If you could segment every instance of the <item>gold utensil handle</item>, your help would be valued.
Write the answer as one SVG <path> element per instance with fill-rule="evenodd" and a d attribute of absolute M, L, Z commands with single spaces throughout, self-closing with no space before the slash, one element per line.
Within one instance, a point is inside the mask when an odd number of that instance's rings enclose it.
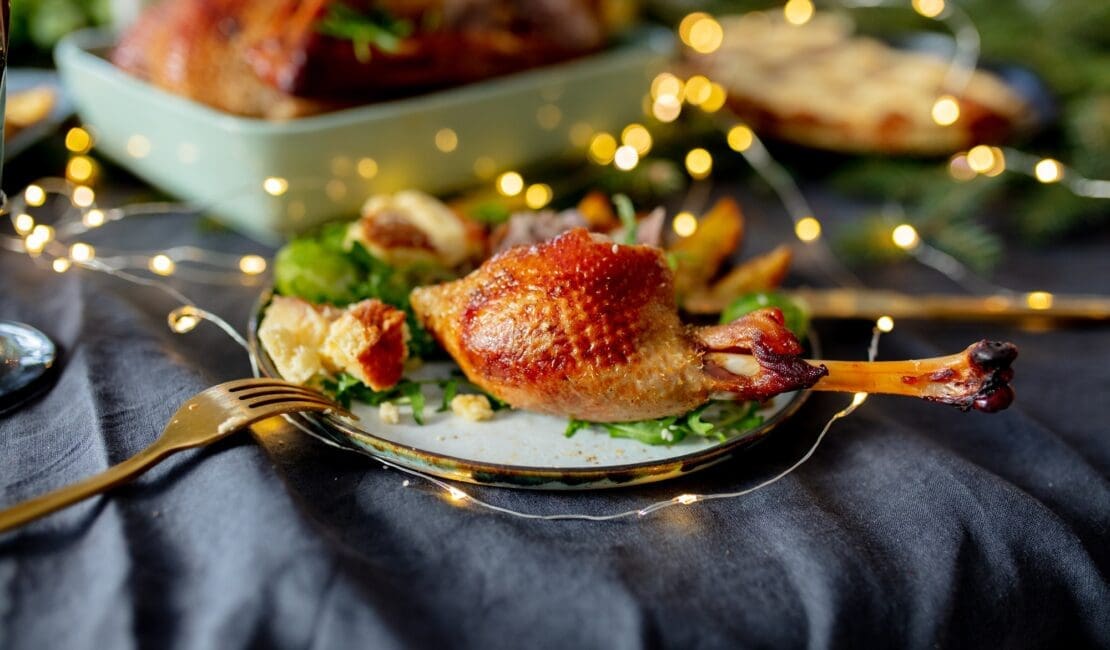
<path fill-rule="evenodd" d="M 66 507 L 86 498 L 103 492 L 131 480 L 149 468 L 180 449 L 171 447 L 156 442 L 136 455 L 109 468 L 101 473 L 74 484 L 61 488 L 42 496 L 34 498 L 0 512 L 0 533 L 7 531 Z"/>
<path fill-rule="evenodd" d="M 1110 319 L 1110 297 L 1073 295 L 1057 295 L 1041 292 L 1006 294 L 986 296 L 942 295 L 937 294 L 911 295 L 892 291 L 847 289 L 798 289 L 787 292 L 791 296 L 806 304 L 813 318 L 877 318 L 884 315 L 897 319 L 989 320 L 1042 319 L 1105 321 Z"/>

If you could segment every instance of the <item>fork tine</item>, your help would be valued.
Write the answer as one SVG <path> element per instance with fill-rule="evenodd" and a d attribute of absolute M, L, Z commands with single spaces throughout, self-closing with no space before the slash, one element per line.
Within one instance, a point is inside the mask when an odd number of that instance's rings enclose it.
<path fill-rule="evenodd" d="M 317 411 L 324 412 L 329 411 L 353 419 L 359 419 L 354 414 L 334 403 L 321 400 L 278 400 L 263 402 L 255 406 L 258 410 L 253 416 L 268 417 L 288 413 L 304 411 Z"/>
<path fill-rule="evenodd" d="M 325 397 L 321 392 L 305 387 L 289 384 L 281 385 L 254 387 L 247 389 L 243 389 L 233 394 L 242 401 L 245 401 L 269 395 L 284 394 L 295 394 L 312 397 Z"/>
<path fill-rule="evenodd" d="M 283 380 L 270 378 L 250 378 L 230 381 L 220 384 L 214 388 L 221 389 L 231 393 L 236 393 L 253 388 L 288 387 L 293 387 L 298 385 Z"/>
<path fill-rule="evenodd" d="M 267 393 L 243 400 L 243 405 L 249 408 L 258 408 L 273 403 L 284 401 L 304 401 L 317 402 L 330 405 L 340 406 L 334 402 L 320 395 L 312 395 L 301 393 L 291 392 L 285 393 L 277 392 L 271 393 Z"/>
<path fill-rule="evenodd" d="M 290 393 L 288 394 L 273 394 L 261 395 L 253 399 L 244 400 L 243 405 L 252 410 L 265 408 L 274 405 L 285 403 L 311 404 L 340 413 L 352 418 L 355 416 L 335 402 L 320 395 L 311 395 Z"/>

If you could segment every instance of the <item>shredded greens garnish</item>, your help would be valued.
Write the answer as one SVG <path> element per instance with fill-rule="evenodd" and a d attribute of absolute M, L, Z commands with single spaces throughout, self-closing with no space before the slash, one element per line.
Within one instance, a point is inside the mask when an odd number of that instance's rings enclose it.
<path fill-rule="evenodd" d="M 450 404 L 451 402 L 457 394 L 459 381 L 455 379 L 450 379 L 445 381 L 442 387 L 443 389 L 443 395 L 440 407 L 437 410 L 437 412 L 445 412 L 450 409 Z"/>
<path fill-rule="evenodd" d="M 323 34 L 337 39 L 350 40 L 353 44 L 356 57 L 359 62 L 366 63 L 372 59 L 372 47 L 390 53 L 398 51 L 402 40 L 412 34 L 413 27 L 410 21 L 397 19 L 388 12 L 380 8 L 373 8 L 366 10 L 359 10 L 341 2 L 330 4 L 327 15 L 318 23 L 317 31 Z"/>
<path fill-rule="evenodd" d="M 411 407 L 413 418 L 420 425 L 425 424 L 424 412 L 427 405 L 427 397 L 423 391 L 429 386 L 437 386 L 443 394 L 437 413 L 449 411 L 452 400 L 458 395 L 461 388 L 465 388 L 468 392 L 483 395 L 489 400 L 492 410 L 499 411 L 509 407 L 507 403 L 483 391 L 464 379 L 457 378 L 420 380 L 403 379 L 394 386 L 377 392 L 349 373 L 339 373 L 334 379 L 326 378 L 321 383 L 321 388 L 337 402 L 345 408 L 349 408 L 354 400 L 373 406 L 379 406 L 384 403 L 406 404 Z"/>
<path fill-rule="evenodd" d="M 756 292 L 743 295 L 732 301 L 723 311 L 720 319 L 720 323 L 729 323 L 755 310 L 766 307 L 778 307 L 783 313 L 786 328 L 800 340 L 805 340 L 809 324 L 809 314 L 803 305 L 781 293 L 773 292 Z"/>
<path fill-rule="evenodd" d="M 508 206 L 498 201 L 487 201 L 476 204 L 468 210 L 468 215 L 474 220 L 489 225 L 498 225 L 504 223 L 510 219 L 511 215 L 511 211 Z"/>
<path fill-rule="evenodd" d="M 597 429 L 605 431 L 613 438 L 627 438 L 651 445 L 673 445 L 691 436 L 724 441 L 733 436 L 750 430 L 763 423 L 765 417 L 757 412 L 757 403 L 751 402 L 712 401 L 682 416 L 673 416 L 650 420 L 614 423 L 597 423 L 573 419 L 569 420 L 564 435 L 570 437 L 584 429 Z M 702 419 L 711 408 L 713 417 L 709 420 Z"/>
<path fill-rule="evenodd" d="M 278 252 L 274 262 L 275 289 L 282 295 L 302 298 L 312 303 L 327 303 L 343 306 L 366 299 L 375 298 L 404 311 L 411 338 L 408 343 L 410 356 L 424 358 L 434 354 L 438 349 L 432 338 L 416 318 L 409 303 L 409 295 L 414 287 L 449 279 L 453 276 L 445 270 L 430 264 L 416 264 L 401 268 L 394 267 L 375 257 L 356 241 L 349 248 L 345 246 L 347 223 L 326 225 L 314 235 L 294 239 Z"/>
<path fill-rule="evenodd" d="M 621 243 L 629 245 L 636 243 L 638 234 L 638 225 L 636 220 L 635 209 L 630 199 L 625 194 L 617 194 L 611 197 L 616 208 L 617 215 L 621 222 L 624 230 Z"/>

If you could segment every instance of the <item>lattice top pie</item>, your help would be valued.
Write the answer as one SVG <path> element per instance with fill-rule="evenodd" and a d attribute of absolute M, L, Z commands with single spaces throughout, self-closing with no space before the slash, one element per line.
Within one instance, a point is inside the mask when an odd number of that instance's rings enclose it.
<path fill-rule="evenodd" d="M 961 115 L 953 125 L 939 126 L 931 116 L 937 98 L 949 91 L 944 85 L 948 62 L 931 54 L 898 50 L 872 38 L 853 35 L 852 23 L 840 14 L 820 13 L 802 27 L 785 23 L 779 11 L 720 18 L 725 37 L 721 48 L 709 55 L 691 55 L 690 65 L 727 89 L 729 107 L 758 131 L 809 146 L 841 151 L 929 154 L 949 153 L 979 143 L 1000 141 L 1029 118 L 1030 111 L 1021 97 L 998 76 L 982 70 L 970 71 L 967 86 L 957 95 Z"/>

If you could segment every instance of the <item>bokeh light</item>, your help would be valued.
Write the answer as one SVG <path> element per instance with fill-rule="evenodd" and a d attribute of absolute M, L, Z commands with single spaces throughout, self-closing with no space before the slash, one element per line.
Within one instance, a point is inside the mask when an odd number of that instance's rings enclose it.
<path fill-rule="evenodd" d="M 795 233 L 799 240 L 806 242 L 812 242 L 817 240 L 821 235 L 822 230 L 820 222 L 812 216 L 801 218 L 795 225 Z"/>
<path fill-rule="evenodd" d="M 1058 182 L 1063 176 L 1063 166 L 1056 160 L 1049 158 L 1045 158 L 1036 163 L 1034 170 L 1034 174 L 1037 180 L 1045 184 Z"/>
<path fill-rule="evenodd" d="M 507 196 L 514 196 L 518 195 L 523 191 L 524 183 L 522 176 L 516 172 L 507 172 L 500 175 L 497 180 L 497 189 L 500 194 Z"/>
<path fill-rule="evenodd" d="M 695 148 L 686 154 L 685 163 L 686 169 L 691 176 L 697 179 L 701 179 L 706 177 L 711 173 L 713 161 L 711 155 L 705 148 Z"/>

